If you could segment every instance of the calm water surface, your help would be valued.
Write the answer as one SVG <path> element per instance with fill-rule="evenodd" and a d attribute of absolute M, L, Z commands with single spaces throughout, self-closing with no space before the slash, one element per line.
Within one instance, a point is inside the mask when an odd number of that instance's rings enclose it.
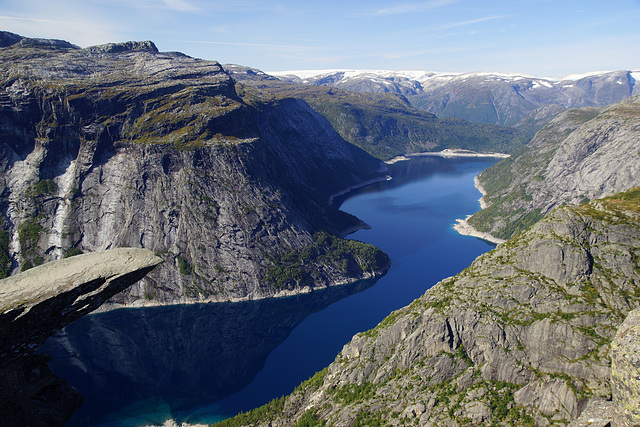
<path fill-rule="evenodd" d="M 263 404 L 272 399 L 291 392 L 296 385 L 331 363 L 344 344 L 355 334 L 373 327 L 392 311 L 405 306 L 443 278 L 453 275 L 469 265 L 478 256 L 493 247 L 478 239 L 459 235 L 451 228 L 457 219 L 479 210 L 479 192 L 473 187 L 473 177 L 499 159 L 447 159 L 436 157 L 420 157 L 390 166 L 391 181 L 374 184 L 359 190 L 338 201 L 342 209 L 359 217 L 372 227 L 368 230 L 361 230 L 348 237 L 377 245 L 391 257 L 392 265 L 388 273 L 377 281 L 367 281 L 296 297 L 243 303 L 213 304 L 119 310 L 84 317 L 48 340 L 42 351 L 52 356 L 50 366 L 55 373 L 66 379 L 85 396 L 85 403 L 68 425 L 123 427 L 162 423 L 166 418 L 194 422 L 214 422 Z"/>

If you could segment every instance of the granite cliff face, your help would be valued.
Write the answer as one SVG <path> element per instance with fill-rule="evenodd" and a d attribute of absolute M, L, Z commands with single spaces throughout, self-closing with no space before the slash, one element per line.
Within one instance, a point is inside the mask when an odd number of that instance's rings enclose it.
<path fill-rule="evenodd" d="M 478 230 L 506 239 L 531 225 L 552 209 L 563 204 L 577 204 L 630 189 L 640 185 L 640 152 L 637 147 L 640 136 L 640 96 L 633 96 L 603 109 L 589 108 L 570 110 L 561 114 L 541 130 L 527 146 L 507 159 L 482 172 L 478 177 L 478 182 L 487 194 L 483 198 L 488 207 L 475 214 L 468 220 Z"/>
<path fill-rule="evenodd" d="M 621 351 L 613 349 L 610 344 L 628 313 L 640 304 L 640 188 L 617 196 L 594 201 L 586 205 L 557 209 L 530 229 L 479 258 L 468 268 L 454 277 L 443 280 L 410 305 L 393 313 L 374 329 L 357 335 L 348 343 L 330 366 L 303 384 L 290 396 L 227 424 L 289 426 L 302 421 L 344 426 L 361 425 L 519 425 L 563 425 L 577 418 L 588 405 L 611 398 L 611 356 Z M 632 361 L 633 369 L 622 368 L 626 375 L 632 375 L 637 364 Z M 636 354 L 623 344 L 625 354 Z"/>
<path fill-rule="evenodd" d="M 603 107 L 640 92 L 636 82 L 639 72 L 626 70 L 585 74 L 554 79 L 524 75 L 487 72 L 456 74 L 415 71 L 339 71 L 278 73 L 277 76 L 283 80 L 306 84 L 331 86 L 353 91 L 376 93 L 393 93 L 402 94 L 416 107 L 441 117 L 455 117 L 478 123 L 490 123 L 514 127 L 533 134 L 562 110 L 589 106 Z"/>
<path fill-rule="evenodd" d="M 274 99 L 255 90 L 236 92 L 235 83 L 217 62 L 194 59 L 179 53 L 160 53 L 151 42 L 131 42 L 80 49 L 65 42 L 29 39 L 3 33 L 0 66 L 0 209 L 3 221 L 0 243 L 0 260 L 5 274 L 69 254 L 123 246 L 151 248 L 166 261 L 139 284 L 114 300 L 121 303 L 158 304 L 192 301 L 222 301 L 259 298 L 297 293 L 381 274 L 388 266 L 388 258 L 370 246 L 353 243 L 346 251 L 340 238 L 328 240 L 313 234 L 321 229 L 333 235 L 363 224 L 358 219 L 328 206 L 330 194 L 383 175 L 380 162 L 342 140 L 326 121 L 303 102 L 295 99 Z M 295 264 L 290 260 L 306 248 L 307 258 Z"/>
<path fill-rule="evenodd" d="M 148 249 L 120 248 L 107 251 L 81 255 L 43 265 L 0 281 L 0 425 L 30 425 L 35 426 L 62 425 L 80 404 L 83 398 L 64 381 L 54 376 L 47 367 L 48 357 L 34 352 L 50 336 L 68 324 L 94 310 L 110 298 L 138 281 L 163 261 Z"/>

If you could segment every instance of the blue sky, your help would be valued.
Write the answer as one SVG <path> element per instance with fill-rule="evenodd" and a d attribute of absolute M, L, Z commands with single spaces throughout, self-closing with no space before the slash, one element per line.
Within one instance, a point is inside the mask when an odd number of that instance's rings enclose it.
<path fill-rule="evenodd" d="M 65 39 L 82 47 L 110 42 L 133 40 L 153 40 L 161 51 L 180 51 L 195 57 L 250 66 L 267 71 L 346 68 L 354 69 L 422 70 L 448 72 L 492 71 L 525 73 L 540 76 L 560 77 L 569 73 L 640 68 L 640 0 L 433 0 L 419 1 L 341 0 L 224 1 L 192 0 L 0 0 L 0 29 L 31 37 Z"/>

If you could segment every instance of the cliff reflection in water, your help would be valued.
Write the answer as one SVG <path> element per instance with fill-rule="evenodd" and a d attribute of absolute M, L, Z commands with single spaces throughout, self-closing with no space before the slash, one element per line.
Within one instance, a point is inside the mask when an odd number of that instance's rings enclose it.
<path fill-rule="evenodd" d="M 185 305 L 132 309 L 123 309 L 87 316 L 68 326 L 46 342 L 41 351 L 53 357 L 49 365 L 56 374 L 66 379 L 84 395 L 85 402 L 68 425 L 91 425 L 107 422 L 108 416 L 133 403 L 148 400 L 161 401 L 173 413 L 216 401 L 246 387 L 260 370 L 270 352 L 281 343 L 304 318 L 343 298 L 372 286 L 376 280 L 368 280 L 318 291 L 306 295 L 248 302 Z"/>
<path fill-rule="evenodd" d="M 463 157 L 446 158 L 435 155 L 414 156 L 410 160 L 402 161 L 387 165 L 388 169 L 388 175 L 392 177 L 392 180 L 376 182 L 356 189 L 342 195 L 334 198 L 332 202 L 334 207 L 339 207 L 345 200 L 359 194 L 374 193 L 396 188 L 418 181 L 438 175 L 443 175 L 452 176 L 466 174 L 468 169 L 477 169 L 478 162 L 486 162 L 490 164 L 496 163 L 500 159 L 496 158 L 485 158 Z"/>

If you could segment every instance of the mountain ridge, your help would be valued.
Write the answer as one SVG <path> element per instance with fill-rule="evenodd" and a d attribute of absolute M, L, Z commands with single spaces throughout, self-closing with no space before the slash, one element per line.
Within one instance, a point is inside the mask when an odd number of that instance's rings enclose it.
<path fill-rule="evenodd" d="M 640 96 L 633 96 L 601 109 L 590 107 L 568 110 L 560 114 L 541 130 L 536 135 L 528 145 L 507 159 L 482 172 L 477 178 L 486 193 L 483 200 L 488 206 L 471 216 L 467 221 L 477 229 L 503 239 L 507 239 L 535 222 L 552 209 L 563 204 L 576 204 L 627 190 L 640 184 L 640 176 L 637 170 L 640 154 L 636 148 L 636 142 L 640 135 L 640 126 L 637 120 L 640 115 Z"/>
<path fill-rule="evenodd" d="M 439 117 L 456 117 L 478 123 L 492 123 L 504 126 L 512 126 L 532 135 L 562 110 L 588 106 L 602 107 L 640 92 L 640 88 L 635 84 L 640 74 L 638 69 L 605 72 L 589 72 L 581 74 L 571 74 L 561 78 L 538 77 L 525 74 L 490 72 L 446 73 L 423 71 L 339 70 L 308 72 L 298 72 L 300 76 L 285 71 L 273 73 L 283 80 L 313 85 L 324 85 L 357 91 L 379 93 L 385 92 L 402 94 L 417 108 L 434 114 Z"/>
<path fill-rule="evenodd" d="M 292 97 L 302 99 L 316 111 L 325 117 L 344 139 L 383 160 L 389 160 L 400 155 L 453 148 L 484 152 L 512 152 L 528 142 L 529 136 L 516 130 L 495 125 L 474 123 L 456 118 L 438 118 L 433 114 L 416 109 L 403 94 L 395 93 L 373 93 L 335 88 L 319 85 L 308 85 L 282 81 L 259 70 L 237 65 L 228 64 L 223 66 L 239 84 L 253 87 L 272 94 L 277 97 Z"/>

